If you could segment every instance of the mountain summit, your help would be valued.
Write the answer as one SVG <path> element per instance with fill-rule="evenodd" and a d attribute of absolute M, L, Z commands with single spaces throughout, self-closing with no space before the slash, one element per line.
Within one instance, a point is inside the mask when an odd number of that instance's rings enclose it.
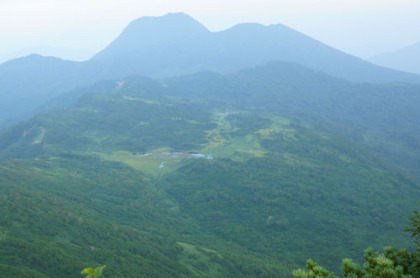
<path fill-rule="evenodd" d="M 204 26 L 186 14 L 182 13 L 170 13 L 160 17 L 144 17 L 134 20 L 127 26 L 116 40 L 115 40 L 102 51 L 93 57 L 93 59 L 112 59 L 122 55 L 126 56 L 133 55 L 135 50 L 140 50 L 147 51 L 147 49 L 153 48 L 162 44 L 170 43 L 174 40 L 181 39 L 187 40 L 203 34 L 208 34 L 209 32 Z"/>
<path fill-rule="evenodd" d="M 123 79 L 128 76 L 139 75 L 156 78 L 185 75 L 203 71 L 212 71 L 220 73 L 232 73 L 242 69 L 258 66 L 275 61 L 287 62 L 296 64 L 340 78 L 358 82 L 388 83 L 393 82 L 406 82 L 420 84 L 420 75 L 407 73 L 381 67 L 342 52 L 281 24 L 266 26 L 253 23 L 239 24 L 227 30 L 219 32 L 211 32 L 193 18 L 183 13 L 173 13 L 158 17 L 143 17 L 131 22 L 120 35 L 102 51 L 86 62 L 73 62 L 39 56 L 13 60 L 0 65 L 0 109 L 0 124 L 9 122 L 8 118 L 15 118 L 27 113 L 54 97 L 76 87 L 90 84 L 103 79 Z"/>
<path fill-rule="evenodd" d="M 232 72 L 248 67 L 252 67 L 275 61 L 284 61 L 294 63 L 338 77 L 354 81 L 371 82 L 420 82 L 420 77 L 377 66 L 333 48 L 288 27 L 280 24 L 265 26 L 253 23 L 242 23 L 222 32 L 210 32 L 203 25 L 184 13 L 173 13 L 158 17 L 145 17 L 132 21 L 115 41 L 91 59 L 90 63 L 99 63 L 103 77 L 123 77 L 127 75 L 138 74 L 153 77 L 161 77 L 186 74 L 207 70 L 225 73 Z"/>

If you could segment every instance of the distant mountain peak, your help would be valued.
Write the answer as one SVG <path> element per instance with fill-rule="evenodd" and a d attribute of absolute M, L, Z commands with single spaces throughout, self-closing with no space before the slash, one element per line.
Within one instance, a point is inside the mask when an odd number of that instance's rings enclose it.
<path fill-rule="evenodd" d="M 136 32 L 140 32 L 140 33 L 153 31 L 154 32 L 164 31 L 165 35 L 174 35 L 172 31 L 175 31 L 175 35 L 180 33 L 186 34 L 193 33 L 208 32 L 208 30 L 200 23 L 190 16 L 184 13 L 168 13 L 168 14 L 161 16 L 156 17 L 150 16 L 138 18 L 130 23 L 127 28 L 123 31 L 122 35 L 125 33 Z"/>
<path fill-rule="evenodd" d="M 120 36 L 88 62 L 94 67 L 96 62 L 100 63 L 99 71 L 102 77 L 122 77 L 135 74 L 153 77 L 164 77 L 192 73 L 204 70 L 210 70 L 220 72 L 231 72 L 248 67 L 260 65 L 274 61 L 281 61 L 295 63 L 339 77 L 356 81 L 385 82 L 402 81 L 419 83 L 419 76 L 412 75 L 383 68 L 377 67 L 363 60 L 346 54 L 285 25 L 277 24 L 267 26 L 256 23 L 243 23 L 226 30 L 218 32 L 211 32 L 200 23 L 185 13 L 171 13 L 156 17 L 142 17 L 131 22 L 125 29 Z"/>
<path fill-rule="evenodd" d="M 39 66 L 44 65 L 48 65 L 50 66 L 54 64 L 55 65 L 65 63 L 74 63 L 72 62 L 65 61 L 59 58 L 51 56 L 45 56 L 37 54 L 30 54 L 25 56 L 24 56 L 14 59 L 8 61 L 4 63 L 0 64 L 0 69 L 10 67 L 18 71 L 19 72 L 22 68 L 26 68 L 35 64 L 36 64 L 38 68 Z"/>
<path fill-rule="evenodd" d="M 142 17 L 132 21 L 123 31 L 118 38 L 114 41 L 102 51 L 93 58 L 102 58 L 106 56 L 115 54 L 115 52 L 130 51 L 143 47 L 149 47 L 167 42 L 179 38 L 184 38 L 197 36 L 203 34 L 211 33 L 206 27 L 185 13 L 169 13 L 163 16 L 153 17 L 152 16 Z"/>
<path fill-rule="evenodd" d="M 409 72 L 420 74 L 420 67 L 419 63 L 420 59 L 420 40 L 418 42 L 398 50 L 397 51 L 380 54 L 373 57 L 368 60 L 379 65 L 404 71 Z"/>

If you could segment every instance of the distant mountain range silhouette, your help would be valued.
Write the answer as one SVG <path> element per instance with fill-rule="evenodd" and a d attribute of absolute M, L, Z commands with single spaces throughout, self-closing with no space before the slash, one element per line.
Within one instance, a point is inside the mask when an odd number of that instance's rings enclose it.
<path fill-rule="evenodd" d="M 233 72 L 245 68 L 258 66 L 274 61 L 281 61 L 298 64 L 333 76 L 358 82 L 372 82 L 376 83 L 393 82 L 403 82 L 420 83 L 420 75 L 406 73 L 377 66 L 333 48 L 281 24 L 266 26 L 248 23 L 240 24 L 222 32 L 211 32 L 198 22 L 184 13 L 173 13 L 160 17 L 143 17 L 131 22 L 118 38 L 112 42 L 103 50 L 87 61 L 81 62 L 64 61 L 57 58 L 34 55 L 12 60 L 0 65 L 0 125 L 9 119 L 22 116 L 54 97 L 77 87 L 88 85 L 102 79 L 119 78 L 136 75 L 158 78 L 188 74 L 204 71 L 213 71 L 221 73 Z"/>
<path fill-rule="evenodd" d="M 369 59 L 369 61 L 378 65 L 412 73 L 420 74 L 420 41 L 416 43 L 396 51 L 377 55 Z"/>

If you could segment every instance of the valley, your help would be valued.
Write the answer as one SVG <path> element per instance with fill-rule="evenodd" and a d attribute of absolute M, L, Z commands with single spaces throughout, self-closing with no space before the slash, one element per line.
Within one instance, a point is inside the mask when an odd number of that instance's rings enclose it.
<path fill-rule="evenodd" d="M 3 235 L 0 268 L 3 273 L 25 277 L 52 277 L 59 274 L 68 277 L 79 277 L 74 271 L 86 265 L 107 264 L 107 275 L 114 277 L 289 277 L 292 270 L 302 266 L 308 256 L 338 272 L 341 257 L 357 258 L 368 245 L 379 249 L 385 245 L 409 247 L 409 238 L 402 231 L 410 210 L 418 203 L 419 187 L 417 180 L 402 175 L 384 156 L 359 139 L 375 133 L 385 133 L 374 122 L 349 120 L 342 122 L 327 99 L 333 99 L 341 114 L 345 113 L 335 95 L 345 94 L 353 85 L 336 81 L 344 87 L 341 92 L 333 83 L 331 93 L 317 81 L 326 77 L 307 71 L 301 77 L 305 83 L 282 78 L 282 72 L 291 70 L 287 64 L 253 70 L 266 73 L 260 77 L 253 73 L 252 85 L 243 87 L 244 74 L 249 77 L 249 71 L 227 76 L 211 76 L 211 85 L 207 87 L 208 75 L 190 76 L 156 81 L 137 77 L 126 79 L 123 87 L 117 88 L 113 81 L 99 93 L 93 86 L 70 107 L 42 113 L 31 119 L 4 130 L 0 136 L 2 216 L 1 229 Z M 359 130 L 359 124 L 370 126 L 359 136 L 348 136 L 350 130 Z M 376 101 L 373 93 L 364 99 L 365 106 Z M 329 109 L 317 108 L 320 97 Z M 16 247 L 24 252 L 16 261 Z M 302 91 L 299 86 L 311 86 L 312 90 Z M 398 92 L 400 87 L 387 87 L 389 91 Z M 310 98 L 317 89 L 321 93 L 315 98 Z M 382 143 L 394 142 L 384 136 Z M 276 77 L 270 80 L 267 71 Z M 385 87 L 370 88 L 379 91 Z"/>
<path fill-rule="evenodd" d="M 341 260 L 348 257 L 361 264 L 363 251 L 369 247 L 379 250 L 388 245 L 413 251 L 416 247 L 404 229 L 420 198 L 420 76 L 386 69 L 340 52 L 283 25 L 240 24 L 222 32 L 211 32 L 186 14 L 170 14 L 160 18 L 148 17 L 133 21 L 114 42 L 87 62 L 62 61 L 51 57 L 32 56 L 0 64 L 0 218 L 0 276 L 8 278 L 80 277 L 80 271 L 88 266 L 106 266 L 103 277 L 177 277 L 181 278 L 260 277 L 291 277 L 293 270 L 303 267 L 308 258 L 340 274 Z"/>

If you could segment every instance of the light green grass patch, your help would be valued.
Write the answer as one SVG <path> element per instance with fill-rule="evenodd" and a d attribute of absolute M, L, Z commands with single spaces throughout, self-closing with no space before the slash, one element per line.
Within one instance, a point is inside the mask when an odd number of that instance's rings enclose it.
<path fill-rule="evenodd" d="M 37 135 L 34 139 L 32 143 L 32 145 L 41 144 L 43 140 L 46 133 L 46 129 L 42 126 L 38 128 L 37 131 L 38 134 Z"/>
<path fill-rule="evenodd" d="M 156 149 L 147 153 L 133 153 L 126 151 L 118 151 L 107 154 L 100 153 L 99 155 L 104 159 L 112 161 L 116 161 L 124 163 L 135 169 L 139 170 L 147 174 L 157 177 L 174 171 L 192 159 L 212 159 L 212 155 L 209 158 L 208 154 L 203 154 L 205 157 L 196 157 L 192 154 L 188 152 L 179 152 L 164 148 Z"/>
<path fill-rule="evenodd" d="M 135 97 L 124 95 L 123 94 L 123 99 L 131 101 L 139 101 L 143 102 L 147 104 L 161 104 L 160 102 L 148 99 Z"/>

